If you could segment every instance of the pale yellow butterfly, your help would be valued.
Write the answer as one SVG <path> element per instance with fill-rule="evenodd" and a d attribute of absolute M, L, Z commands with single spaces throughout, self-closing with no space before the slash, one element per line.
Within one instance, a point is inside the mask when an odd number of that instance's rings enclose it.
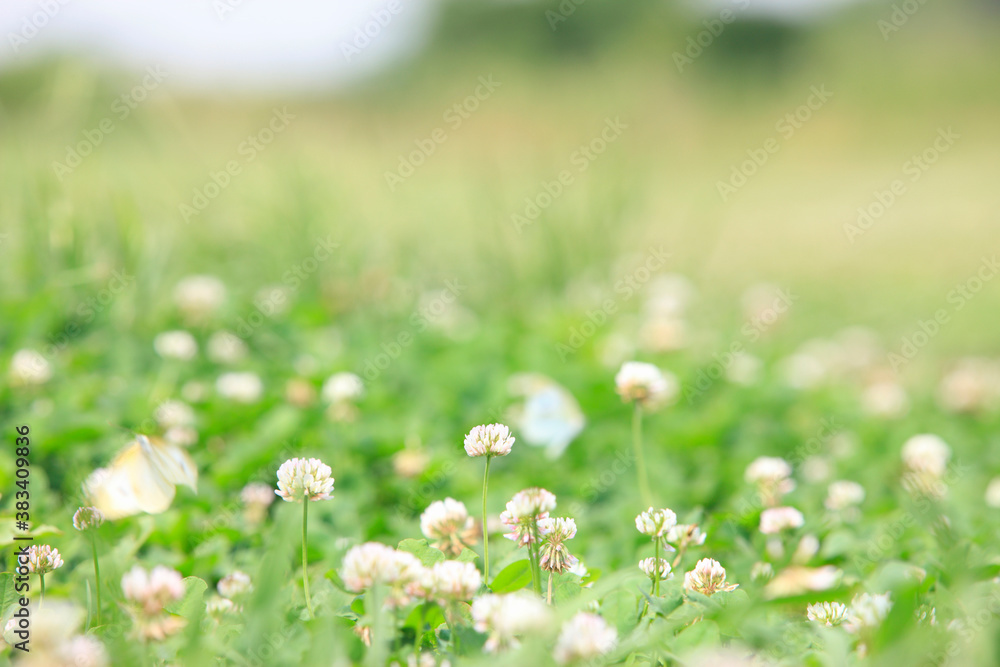
<path fill-rule="evenodd" d="M 95 470 L 82 485 L 84 493 L 92 504 L 111 520 L 133 515 L 142 512 L 153 514 L 161 513 L 168 509 L 175 495 L 175 485 L 185 485 L 197 492 L 198 471 L 194 462 L 188 453 L 181 448 L 158 438 L 137 434 L 135 440 L 128 445 L 116 456 L 108 467 Z"/>

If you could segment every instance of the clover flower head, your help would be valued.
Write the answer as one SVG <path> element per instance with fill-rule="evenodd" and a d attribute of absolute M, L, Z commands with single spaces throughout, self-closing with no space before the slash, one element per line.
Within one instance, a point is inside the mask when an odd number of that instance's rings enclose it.
<path fill-rule="evenodd" d="M 420 518 L 421 531 L 424 536 L 434 541 L 434 546 L 449 555 L 456 556 L 460 554 L 463 548 L 475 544 L 478 533 L 475 522 L 469 515 L 465 505 L 460 501 L 450 498 L 432 502 L 422 514 Z"/>
<path fill-rule="evenodd" d="M 263 394 L 263 384 L 259 376 L 252 372 L 227 372 L 218 377 L 216 383 L 216 391 L 221 397 L 240 403 L 249 404 L 257 402 Z"/>
<path fill-rule="evenodd" d="M 542 631 L 550 623 L 550 610 L 543 602 L 533 595 L 519 592 L 504 595 L 486 594 L 473 600 L 471 611 L 475 629 L 479 632 L 489 634 L 484 648 L 488 653 L 494 653 L 518 646 L 521 637 L 528 633 Z"/>
<path fill-rule="evenodd" d="M 149 573 L 140 565 L 136 565 L 122 577 L 122 586 L 124 597 L 137 605 L 146 616 L 153 617 L 162 613 L 167 605 L 180 599 L 184 596 L 185 588 L 181 574 L 164 566 L 156 566 Z"/>
<path fill-rule="evenodd" d="M 795 529 L 801 527 L 804 523 L 804 517 L 800 511 L 791 507 L 777 507 L 765 509 L 761 514 L 759 530 L 764 534 L 776 534 L 787 529 Z"/>
<path fill-rule="evenodd" d="M 892 607 L 891 594 L 887 593 L 871 595 L 873 594 L 863 593 L 855 596 L 852 600 L 844 626 L 847 631 L 853 633 L 858 633 L 864 630 L 877 627 L 888 615 Z"/>
<path fill-rule="evenodd" d="M 28 547 L 26 551 L 27 557 L 27 567 L 29 572 L 43 575 L 60 567 L 64 564 L 62 557 L 57 549 L 49 545 L 33 545 Z"/>
<path fill-rule="evenodd" d="M 646 575 L 652 579 L 658 574 L 659 580 L 664 581 L 672 579 L 674 575 L 669 561 L 663 558 L 654 558 L 650 557 L 644 559 L 639 562 L 639 567 Z"/>
<path fill-rule="evenodd" d="M 623 364 L 615 377 L 616 392 L 620 395 L 624 402 L 637 402 L 643 409 L 651 410 L 673 401 L 677 397 L 679 386 L 677 380 L 672 374 L 666 373 L 654 365 L 643 362 L 630 361 Z"/>
<path fill-rule="evenodd" d="M 20 349 L 12 356 L 9 372 L 12 385 L 17 386 L 26 386 L 41 385 L 51 379 L 52 375 L 51 365 L 43 355 L 32 349 Z"/>
<path fill-rule="evenodd" d="M 159 425 L 164 428 L 192 426 L 195 422 L 195 417 L 194 412 L 188 404 L 178 400 L 166 400 L 159 404 L 154 413 L 154 417 Z"/>
<path fill-rule="evenodd" d="M 807 619 L 814 622 L 830 627 L 840 625 L 846 622 L 848 614 L 848 607 L 842 603 L 836 602 L 822 602 L 813 604 L 807 605 Z"/>
<path fill-rule="evenodd" d="M 407 604 L 413 594 L 412 584 L 426 580 L 426 569 L 414 555 L 376 542 L 369 542 L 350 549 L 344 557 L 341 576 L 348 589 L 355 592 L 367 590 L 376 585 L 385 586 L 389 591 L 386 602 L 390 606 L 398 606 Z"/>
<path fill-rule="evenodd" d="M 911 437 L 904 445 L 901 453 L 904 464 L 909 471 L 919 473 L 925 473 L 931 476 L 939 478 L 944 476 L 951 453 L 951 449 L 939 436 L 931 434 L 922 434 Z"/>
<path fill-rule="evenodd" d="M 222 578 L 217 585 L 217 590 L 222 597 L 230 600 L 239 598 L 251 592 L 253 588 L 250 576 L 242 571 L 236 570 Z"/>
<path fill-rule="evenodd" d="M 354 373 L 346 372 L 340 372 L 329 377 L 324 383 L 322 389 L 322 396 L 328 403 L 340 403 L 353 401 L 362 397 L 365 390 L 363 380 Z"/>
<path fill-rule="evenodd" d="M 828 488 L 828 494 L 824 504 L 827 509 L 831 511 L 841 511 L 862 503 L 866 495 L 864 487 L 855 482 L 847 480 L 838 480 L 831 483 Z"/>
<path fill-rule="evenodd" d="M 613 650 L 617 643 L 617 631 L 598 615 L 586 612 L 579 612 L 564 624 L 558 637 L 554 651 L 554 657 L 559 664 L 565 664 L 592 660 Z"/>
<path fill-rule="evenodd" d="M 153 345 L 156 352 L 161 358 L 189 361 L 197 354 L 198 346 L 194 338 L 189 332 L 181 330 L 174 330 L 160 333 L 154 339 Z"/>
<path fill-rule="evenodd" d="M 698 560 L 694 570 L 686 573 L 684 585 L 685 589 L 709 596 L 717 592 L 735 590 L 739 584 L 729 584 L 726 580 L 727 573 L 725 569 L 719 562 L 708 558 Z"/>
<path fill-rule="evenodd" d="M 243 360 L 248 355 L 248 348 L 245 342 L 238 336 L 228 331 L 216 331 L 209 339 L 207 346 L 207 355 L 211 361 L 221 364 L 235 364 Z"/>
<path fill-rule="evenodd" d="M 708 535 L 702 531 L 698 525 L 694 524 L 677 524 L 667 530 L 665 540 L 670 544 L 681 546 L 681 545 L 688 546 L 692 545 L 699 546 L 703 545 Z"/>
<path fill-rule="evenodd" d="M 547 518 L 538 520 L 538 530 L 541 541 L 539 552 L 541 569 L 551 572 L 562 573 L 576 566 L 578 559 L 569 553 L 563 542 L 576 536 L 577 528 L 574 520 L 570 518 Z"/>
<path fill-rule="evenodd" d="M 221 307 L 226 297 L 226 288 L 223 282 L 215 276 L 207 275 L 191 275 L 178 282 L 173 293 L 174 300 L 179 309 L 189 321 L 199 321 L 212 314 Z"/>
<path fill-rule="evenodd" d="M 482 584 L 482 576 L 473 563 L 450 560 L 446 560 L 435 564 L 428 570 L 429 580 L 424 585 L 429 589 L 431 597 L 443 603 L 451 601 L 466 601 L 472 599 L 478 592 Z"/>
<path fill-rule="evenodd" d="M 277 471 L 278 487 L 275 493 L 287 502 L 300 502 L 304 500 L 317 501 L 331 498 L 331 493 L 334 487 L 334 479 L 331 475 L 331 468 L 318 459 L 293 458 L 284 462 Z"/>
<path fill-rule="evenodd" d="M 73 524 L 75 529 L 79 531 L 85 531 L 96 528 L 103 524 L 105 520 L 104 515 L 97 507 L 81 507 L 73 514 Z"/>
<path fill-rule="evenodd" d="M 677 518 L 675 513 L 671 510 L 666 508 L 660 509 L 656 509 L 650 507 L 638 515 L 635 520 L 635 524 L 638 531 L 643 534 L 655 538 L 661 538 L 667 536 L 668 532 L 677 525 Z"/>
<path fill-rule="evenodd" d="M 548 513 L 556 508 L 556 497 L 550 492 L 544 489 L 535 487 L 523 490 L 515 494 L 511 500 L 506 505 L 506 510 L 500 514 L 501 522 L 512 530 L 505 537 L 515 542 L 520 546 L 526 546 L 539 540 L 537 523 L 541 520 L 548 518 Z"/>
<path fill-rule="evenodd" d="M 505 456 L 509 454 L 516 439 L 510 434 L 509 428 L 502 424 L 495 424 L 475 426 L 465 437 L 464 442 L 465 451 L 470 457 L 495 456 Z"/>

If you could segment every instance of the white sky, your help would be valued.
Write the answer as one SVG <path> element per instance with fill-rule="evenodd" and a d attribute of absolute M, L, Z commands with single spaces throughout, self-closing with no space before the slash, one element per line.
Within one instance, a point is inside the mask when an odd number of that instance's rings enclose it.
<path fill-rule="evenodd" d="M 83 53 L 138 70 L 156 64 L 169 72 L 171 84 L 209 90 L 287 90 L 317 88 L 341 85 L 420 48 L 433 24 L 437 0 L 0 0 L 0 68 L 56 52 Z M 846 4 L 858 0 L 687 0 L 697 5 L 747 6 L 746 13 L 776 13 L 785 17 L 807 16 L 815 10 Z M 345 43 L 353 48 L 357 30 L 367 27 L 372 35 L 369 45 L 349 57 L 343 51 Z M 384 27 L 373 22 L 374 12 L 382 12 Z"/>

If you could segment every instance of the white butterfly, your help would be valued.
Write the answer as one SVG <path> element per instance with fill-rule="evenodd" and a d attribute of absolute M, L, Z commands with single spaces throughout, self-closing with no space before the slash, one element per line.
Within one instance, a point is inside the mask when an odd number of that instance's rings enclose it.
<path fill-rule="evenodd" d="M 536 373 L 519 373 L 509 378 L 508 387 L 511 394 L 524 397 L 524 401 L 509 408 L 508 416 L 525 442 L 530 445 L 544 447 L 549 458 L 558 458 L 569 444 L 583 430 L 585 419 L 577 401 L 567 389 L 549 377 Z"/>
<path fill-rule="evenodd" d="M 197 492 L 198 471 L 194 462 L 188 453 L 179 447 L 163 440 L 136 434 L 136 439 L 128 445 L 116 456 L 108 467 L 95 470 L 83 483 L 83 490 L 89 501 L 109 519 L 116 519 L 144 512 L 152 514 L 161 513 L 168 509 L 175 495 L 175 485 L 185 485 Z"/>

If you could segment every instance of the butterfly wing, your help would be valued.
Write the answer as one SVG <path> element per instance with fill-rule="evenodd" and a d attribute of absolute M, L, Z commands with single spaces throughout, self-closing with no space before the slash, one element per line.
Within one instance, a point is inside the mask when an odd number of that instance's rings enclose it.
<path fill-rule="evenodd" d="M 137 441 L 129 445 L 117 455 L 108 468 L 97 469 L 84 483 L 84 490 L 91 503 L 101 511 L 107 518 L 112 520 L 144 512 L 151 513 L 161 513 L 167 509 L 175 494 L 174 486 L 165 480 L 150 464 L 142 449 L 142 445 Z"/>
<path fill-rule="evenodd" d="M 175 485 L 179 484 L 187 486 L 197 493 L 198 470 L 195 463 L 188 453 L 182 448 L 158 438 L 148 438 L 139 435 L 139 441 L 146 456 L 151 464 L 162 476 L 169 483 Z"/>
<path fill-rule="evenodd" d="M 94 471 L 83 484 L 84 493 L 91 505 L 100 510 L 108 520 L 113 520 L 136 514 L 142 511 L 138 500 L 134 494 L 130 478 L 124 469 L 101 468 Z"/>

